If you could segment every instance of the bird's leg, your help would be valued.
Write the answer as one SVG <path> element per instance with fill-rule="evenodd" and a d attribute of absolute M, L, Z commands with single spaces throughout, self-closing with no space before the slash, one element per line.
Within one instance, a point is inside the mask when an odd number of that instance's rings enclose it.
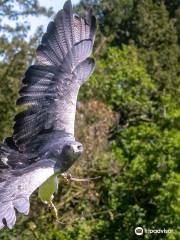
<path fill-rule="evenodd" d="M 100 178 L 102 177 L 98 176 L 93 178 L 78 178 L 72 177 L 72 175 L 68 173 L 62 173 L 61 175 L 62 177 L 67 183 L 72 181 L 79 182 L 88 182 L 92 180 L 95 180 Z"/>
<path fill-rule="evenodd" d="M 53 212 L 56 220 L 58 223 L 65 224 L 63 222 L 59 221 L 58 212 L 57 208 L 56 207 L 53 202 L 53 200 L 54 196 L 52 194 L 50 201 L 49 200 L 49 204 L 50 210 L 51 208 Z"/>
<path fill-rule="evenodd" d="M 51 208 L 55 216 L 56 220 L 58 220 L 58 212 L 53 202 L 53 197 L 54 199 L 53 194 L 50 200 L 49 204 L 50 210 Z"/>

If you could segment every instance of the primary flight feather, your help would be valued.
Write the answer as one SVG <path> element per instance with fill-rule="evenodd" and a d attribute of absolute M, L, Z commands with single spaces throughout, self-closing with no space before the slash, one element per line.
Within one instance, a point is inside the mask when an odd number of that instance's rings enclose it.
<path fill-rule="evenodd" d="M 90 57 L 94 43 L 96 24 L 96 20 L 90 11 L 83 17 L 73 13 L 71 1 L 69 0 L 64 4 L 63 9 L 56 14 L 54 21 L 50 22 L 40 44 L 37 49 L 37 63 L 29 67 L 24 76 L 22 83 L 22 87 L 19 92 L 20 97 L 17 101 L 17 105 L 27 106 L 26 110 L 16 115 L 15 120 L 14 129 L 12 137 L 6 138 L 0 146 L 0 230 L 5 226 L 12 228 L 16 221 L 16 210 L 21 213 L 28 214 L 30 206 L 29 200 L 30 196 L 37 188 L 41 187 L 40 192 L 43 201 L 43 189 L 48 189 L 49 185 L 46 182 L 53 179 L 56 187 L 56 175 L 64 172 L 69 169 L 76 159 L 80 156 L 83 151 L 82 144 L 76 141 L 74 137 L 74 126 L 77 96 L 80 87 L 88 78 L 92 74 L 95 65 L 94 60 Z M 49 189 L 51 195 L 51 190 Z"/>

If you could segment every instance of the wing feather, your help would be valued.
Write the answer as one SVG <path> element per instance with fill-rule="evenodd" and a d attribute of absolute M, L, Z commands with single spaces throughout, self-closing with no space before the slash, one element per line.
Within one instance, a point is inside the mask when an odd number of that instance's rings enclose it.
<path fill-rule="evenodd" d="M 2 177 L 4 178 L 2 182 L 0 179 L 0 230 L 5 226 L 11 229 L 14 225 L 16 221 L 16 215 L 15 208 L 19 212 L 26 215 L 29 213 L 30 205 L 29 199 L 32 193 L 44 182 L 50 177 L 54 174 L 54 168 L 55 162 L 48 159 L 43 159 L 38 162 L 32 164 L 22 169 L 10 170 L 6 170 L 3 174 L 1 170 Z"/>
<path fill-rule="evenodd" d="M 78 76 L 78 80 L 83 84 L 84 80 L 85 82 L 87 78 L 91 75 L 94 70 L 95 66 L 95 63 L 93 59 L 91 58 L 87 58 L 87 59 L 82 62 L 82 63 L 77 66 L 75 70 L 75 74 Z"/>
<path fill-rule="evenodd" d="M 74 14 L 73 14 L 71 1 L 68 0 L 65 4 L 62 10 L 57 13 L 53 21 L 49 23 L 47 30 L 42 39 L 41 43 L 37 49 L 37 57 L 38 63 L 29 67 L 22 81 L 22 87 L 19 92 L 20 97 L 17 101 L 17 105 L 24 105 L 29 107 L 26 110 L 18 114 L 15 119 L 13 138 L 16 145 L 20 151 L 25 151 L 28 146 L 35 137 L 45 130 L 60 130 L 73 135 L 74 133 L 74 126 L 76 107 L 77 96 L 80 87 L 92 73 L 95 65 L 94 60 L 90 56 L 92 51 L 95 35 L 96 24 L 95 18 L 90 10 L 84 18 Z"/>

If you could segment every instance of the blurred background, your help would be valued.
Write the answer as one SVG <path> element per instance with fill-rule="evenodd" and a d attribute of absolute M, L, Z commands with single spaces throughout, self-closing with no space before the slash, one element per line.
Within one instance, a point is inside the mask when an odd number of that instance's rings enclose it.
<path fill-rule="evenodd" d="M 75 8 L 78 13 L 82 13 L 88 6 L 92 7 L 98 20 L 98 27 L 94 53 L 96 61 L 96 69 L 93 75 L 80 91 L 78 109 L 76 117 L 76 137 L 84 144 L 85 152 L 83 156 L 69 172 L 74 176 L 83 178 L 100 176 L 102 178 L 86 183 L 72 183 L 60 182 L 58 194 L 54 198 L 62 224 L 56 222 L 51 210 L 37 199 L 37 193 L 32 196 L 30 216 L 19 215 L 17 224 L 13 230 L 4 230 L 0 232 L 0 240 L 30 239 L 47 240 L 110 240 L 161 239 L 176 240 L 180 239 L 180 164 L 179 160 L 180 152 L 180 110 L 179 106 L 180 96 L 180 0 L 80 0 L 74 0 Z M 26 69 L 35 60 L 35 50 L 49 21 L 62 6 L 65 1 L 55 0 L 0 0 L 0 140 L 12 133 L 13 119 L 17 110 L 15 105 L 21 80 Z M 134 229 L 139 226 L 148 229 L 168 229 L 173 230 L 168 234 L 146 234 L 140 237 L 135 235 Z"/>

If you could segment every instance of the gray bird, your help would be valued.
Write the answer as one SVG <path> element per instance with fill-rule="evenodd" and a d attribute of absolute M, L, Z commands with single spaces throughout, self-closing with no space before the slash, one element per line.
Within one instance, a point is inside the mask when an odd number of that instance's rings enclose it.
<path fill-rule="evenodd" d="M 30 195 L 39 187 L 39 195 L 43 201 L 48 201 L 57 188 L 57 175 L 66 172 L 82 153 L 83 149 L 82 144 L 75 140 L 74 133 L 74 126 L 77 97 L 79 89 L 92 73 L 95 66 L 94 60 L 90 57 L 95 39 L 96 19 L 92 14 L 91 10 L 83 17 L 73 13 L 71 1 L 69 0 L 64 5 L 63 9 L 57 13 L 53 21 L 49 23 L 46 33 L 43 35 L 41 43 L 37 49 L 37 63 L 29 67 L 26 72 L 22 81 L 22 87 L 19 92 L 20 97 L 17 101 L 17 105 L 22 105 L 27 108 L 15 116 L 14 130 L 12 136 L 5 139 L 0 146 L 0 230 L 5 226 L 11 229 L 14 225 L 16 221 L 16 211 L 28 215 L 30 206 Z"/>

